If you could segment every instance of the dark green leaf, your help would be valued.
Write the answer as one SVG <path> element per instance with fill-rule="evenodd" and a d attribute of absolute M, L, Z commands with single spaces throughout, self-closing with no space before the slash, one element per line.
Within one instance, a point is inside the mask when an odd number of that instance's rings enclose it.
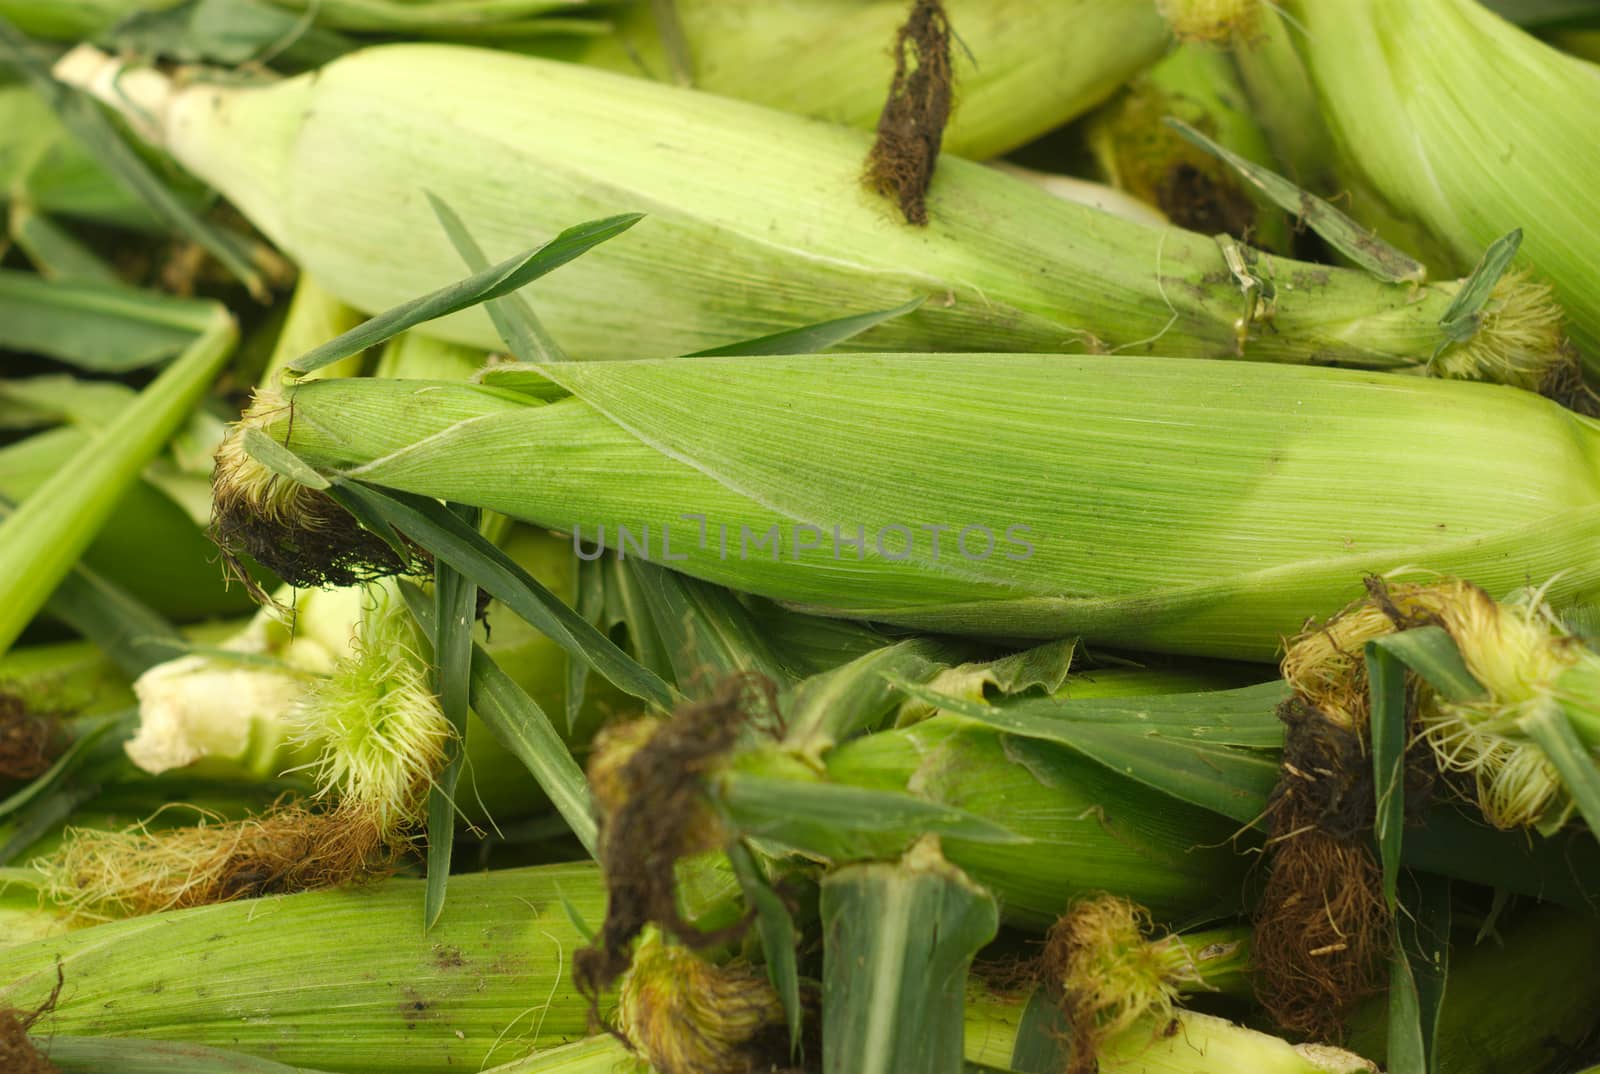
<path fill-rule="evenodd" d="M 1516 229 L 1492 243 L 1462 286 L 1439 322 L 1445 336 L 1434 352 L 1435 359 L 1451 344 L 1468 342 L 1476 333 L 1480 323 L 1480 315 L 1493 290 L 1517 253 L 1522 240 L 1522 229 Z"/>
<path fill-rule="evenodd" d="M 1419 262 L 1383 241 L 1326 201 L 1303 190 L 1288 180 L 1219 144 L 1184 122 L 1169 116 L 1164 121 L 1189 141 L 1233 167 L 1243 178 L 1286 212 L 1296 215 L 1338 251 L 1379 278 L 1391 282 L 1424 282 L 1427 269 Z"/>
<path fill-rule="evenodd" d="M 1519 721 L 1519 726 L 1538 746 L 1557 771 L 1565 788 L 1593 833 L 1600 839 L 1600 770 L 1592 754 L 1573 728 L 1565 709 L 1558 701 L 1545 700 Z"/>
<path fill-rule="evenodd" d="M 48 216 L 35 212 L 23 202 L 13 202 L 10 215 L 10 235 L 16 244 L 27 256 L 42 277 L 57 282 L 77 282 L 113 286 L 120 282 L 113 270 L 69 232 L 57 224 Z"/>
<path fill-rule="evenodd" d="M 941 857 L 935 838 L 919 842 L 900 862 L 845 866 L 832 872 L 822 881 L 821 912 L 824 938 L 823 1029 L 823 1071 L 827 1074 L 943 1074 L 960 1068 L 963 1060 L 964 1002 L 973 957 L 997 934 L 999 911 L 994 897 Z"/>
<path fill-rule="evenodd" d="M 166 9 L 140 11 L 121 21 L 98 40 L 109 49 L 144 56 L 159 57 L 189 63 L 207 63 L 235 66 L 260 58 L 285 55 L 301 66 L 319 66 L 356 47 L 353 41 L 331 31 L 313 27 L 309 16 L 297 15 L 258 0 L 191 0 Z"/>
<path fill-rule="evenodd" d="M 510 258 L 448 286 L 395 307 L 332 339 L 290 363 L 286 368 L 291 375 L 302 375 L 359 352 L 417 325 L 508 294 L 562 266 L 601 243 L 622 233 L 643 218 L 641 213 L 629 213 L 584 223 L 567 229 L 546 244 Z"/>
<path fill-rule="evenodd" d="M 767 881 L 749 848 L 741 840 L 734 840 L 725 849 L 746 900 L 754 910 L 765 957 L 768 977 L 783 1005 L 790 1036 L 791 1058 L 798 1057 L 803 1015 L 796 951 L 799 937 L 791 915 L 783 900 Z"/>
<path fill-rule="evenodd" d="M 520 295 L 512 294 L 487 300 L 486 309 L 502 339 L 519 362 L 534 364 L 566 360 L 565 354 L 537 317 L 532 308 Z M 424 191 L 437 218 L 470 271 L 481 272 L 489 268 L 487 259 L 454 210 L 430 192 Z"/>
<path fill-rule="evenodd" d="M 575 556 L 576 564 L 576 612 L 585 621 L 604 633 L 605 586 L 604 566 L 597 561 Z M 587 663 L 568 654 L 566 660 L 567 670 L 565 700 L 567 733 L 571 734 L 578 724 L 587 691 L 589 668 Z"/>
<path fill-rule="evenodd" d="M 46 603 L 45 609 L 99 647 L 121 672 L 133 679 L 156 664 L 177 658 L 189 649 L 188 643 L 171 623 L 120 586 L 80 562 L 65 577 Z"/>
<path fill-rule="evenodd" d="M 1405 665 L 1383 646 L 1369 642 L 1364 653 L 1369 692 L 1370 725 L 1376 801 L 1374 828 L 1382 871 L 1384 897 L 1392 914 L 1397 909 L 1397 886 L 1405 817 L 1404 790 L 1404 772 L 1407 741 L 1407 694 Z"/>
<path fill-rule="evenodd" d="M 1531 29 L 1600 28 L 1600 0 L 1480 0 L 1484 5 L 1512 22 Z"/>
<path fill-rule="evenodd" d="M 68 782 L 34 798 L 29 806 L 17 810 L 18 817 L 10 826 L 10 835 L 0 847 L 0 866 L 6 866 L 36 842 L 56 830 L 81 806 L 95 797 L 100 789 L 96 784 Z"/>
<path fill-rule="evenodd" d="M 78 722 L 75 727 L 77 736 L 69 747 L 52 764 L 48 770 L 0 802 L 0 818 L 11 816 L 59 788 L 66 779 L 84 763 L 93 747 L 104 737 L 114 732 L 124 737 L 130 734 L 139 721 L 136 709 L 101 716 L 86 718 Z"/>
<path fill-rule="evenodd" d="M 824 783 L 810 783 L 734 772 L 723 775 L 713 791 L 745 837 L 768 840 L 805 853 L 840 861 L 889 858 L 901 853 L 922 834 L 931 833 L 977 842 L 1008 844 L 1026 843 L 1027 839 L 991 821 L 961 809 L 932 802 L 903 793 Z"/>
<path fill-rule="evenodd" d="M 1423 679 L 1445 700 L 1458 703 L 1477 700 L 1487 696 L 1487 692 L 1468 670 L 1453 639 L 1442 627 L 1430 626 L 1408 630 L 1379 638 L 1375 642 Z"/>
<path fill-rule="evenodd" d="M 578 839 L 593 857 L 597 848 L 597 829 L 585 776 L 543 709 L 479 646 L 474 646 L 472 656 L 470 705 L 499 743 L 522 762 Z M 401 589 L 411 610 L 431 635 L 435 613 L 431 602 L 416 586 L 402 582 Z"/>
<path fill-rule="evenodd" d="M 924 304 L 926 297 L 919 297 L 904 304 L 887 310 L 845 317 L 785 331 L 754 339 L 698 351 L 685 357 L 788 355 L 820 353 L 886 322 L 914 312 Z"/>
<path fill-rule="evenodd" d="M 471 634 L 475 619 L 477 587 L 442 559 L 435 562 L 433 630 L 427 633 L 432 646 L 436 689 L 442 712 L 456 733 L 446 748 L 445 762 L 430 789 L 428 805 L 428 837 L 425 906 L 425 928 L 431 928 L 443 910 L 455 834 L 455 796 L 464 757 L 469 714 L 470 676 L 474 648 Z M 447 506 L 467 526 L 474 526 L 479 512 L 473 507 Z"/>
<path fill-rule="evenodd" d="M 436 501 L 401 492 L 385 491 L 338 478 L 330 491 L 347 509 L 353 504 L 401 532 L 438 558 L 442 559 L 569 652 L 584 660 L 621 690 L 665 709 L 675 701 L 670 686 L 631 658 L 506 555 Z"/>
<path fill-rule="evenodd" d="M 1068 1069 L 1071 1057 L 1069 1048 L 1070 1030 L 1060 1003 L 1052 1000 L 1044 988 L 1037 988 L 1030 996 L 1019 1019 L 1009 1068 L 1021 1074 L 1055 1074 Z"/>
<path fill-rule="evenodd" d="M 1385 1067 L 1389 1074 L 1428 1074 L 1427 1053 L 1421 1019 L 1420 998 L 1410 962 L 1400 941 L 1397 924 L 1390 957 L 1387 1051 Z"/>

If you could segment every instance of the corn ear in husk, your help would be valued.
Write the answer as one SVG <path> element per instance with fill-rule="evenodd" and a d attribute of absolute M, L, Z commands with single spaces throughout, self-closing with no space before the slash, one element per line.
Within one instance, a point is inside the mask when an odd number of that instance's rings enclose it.
<path fill-rule="evenodd" d="M 158 918 L 109 923 L 0 952 L 0 1001 L 17 1009 L 33 1010 L 55 986 L 58 964 L 66 984 L 48 1023 L 52 1034 L 188 1041 L 345 1074 L 439 1074 L 506 1061 L 586 1033 L 589 1003 L 568 982 L 571 953 L 584 941 L 570 914 L 593 923 L 602 917 L 605 895 L 595 866 L 565 864 L 452 877 L 452 907 L 425 936 L 418 927 L 424 885 L 399 879 L 366 889 L 272 897 L 167 913 Z"/>
<path fill-rule="evenodd" d="M 1508 592 L 1530 577 L 1556 577 L 1547 595 L 1559 609 L 1600 589 L 1599 425 L 1533 395 L 1502 388 L 1331 370 L 1156 359 L 985 355 L 834 355 L 504 367 L 479 386 L 358 380 L 307 384 L 262 405 L 234 436 L 263 431 L 324 473 L 495 510 L 595 541 L 604 525 L 608 548 L 814 611 L 960 633 L 1085 639 L 1159 650 L 1268 660 L 1309 615 L 1329 615 L 1360 594 L 1362 576 L 1407 567 L 1472 576 L 1489 592 Z M 283 524 L 255 513 L 291 485 L 241 455 L 241 466 L 219 476 L 218 501 L 277 541 Z"/>
<path fill-rule="evenodd" d="M 943 151 L 974 160 L 1007 152 L 1084 113 L 1162 53 L 1169 37 L 1152 5 L 1105 0 L 946 0 L 943 6 L 958 41 L 951 47 L 951 65 L 959 103 L 944 133 Z M 895 68 L 891 47 L 910 7 L 901 0 L 736 0 L 676 0 L 674 8 L 690 61 L 689 82 L 699 89 L 862 129 L 875 127 Z M 561 56 L 624 73 L 667 79 L 674 71 L 651 7 L 637 3 L 619 14 L 613 35 L 576 39 Z"/>
<path fill-rule="evenodd" d="M 1271 258 L 1207 236 L 1140 226 L 1050 196 L 1028 185 L 956 158 L 942 161 L 926 202 L 931 224 L 915 229 L 859 182 L 871 136 L 724 98 L 570 65 L 466 48 L 416 45 L 370 49 L 341 58 L 318 72 L 259 89 L 195 81 L 179 86 L 151 69 L 131 70 L 92 50 L 69 53 L 56 72 L 122 110 L 134 127 L 220 191 L 330 291 L 361 309 L 384 309 L 461 278 L 462 265 L 423 192 L 450 205 L 492 262 L 582 220 L 636 209 L 649 215 L 632 232 L 540 281 L 537 312 L 567 352 L 589 360 L 670 356 L 924 298 L 921 308 L 861 335 L 864 349 L 1109 351 L 1365 365 L 1538 384 L 1560 345 L 1556 315 L 1543 290 L 1506 281 L 1472 340 L 1450 346 L 1440 323 L 1458 285 L 1399 286 L 1359 273 Z M 475 308 L 432 323 L 427 332 L 485 348 L 500 346 L 486 313 Z"/>
<path fill-rule="evenodd" d="M 1587 118 L 1600 108 L 1600 74 L 1593 65 L 1559 52 L 1472 0 L 1420 0 L 1400 4 L 1379 0 L 1334 4 L 1293 0 L 1283 7 L 1306 31 L 1293 34 L 1315 82 L 1324 112 L 1348 157 L 1397 212 L 1417 218 L 1450 249 L 1458 266 L 1471 265 L 1494 240 L 1518 227 L 1525 233 L 1521 261 L 1551 285 L 1569 317 L 1569 332 L 1591 374 L 1600 367 L 1600 296 L 1592 257 L 1600 229 L 1588 207 L 1592 178 L 1600 166 L 1600 153 Z"/>

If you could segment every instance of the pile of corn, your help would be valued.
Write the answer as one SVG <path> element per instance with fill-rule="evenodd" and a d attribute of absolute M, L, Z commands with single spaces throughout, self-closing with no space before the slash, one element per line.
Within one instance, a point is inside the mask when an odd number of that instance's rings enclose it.
<path fill-rule="evenodd" d="M 1578 1074 L 1600 1051 L 1600 230 L 1588 194 L 1600 167 L 1600 4 L 1463 0 L 0 0 L 0 995 L 0 1072 L 231 1074 L 758 1074 L 1501 1074 Z"/>

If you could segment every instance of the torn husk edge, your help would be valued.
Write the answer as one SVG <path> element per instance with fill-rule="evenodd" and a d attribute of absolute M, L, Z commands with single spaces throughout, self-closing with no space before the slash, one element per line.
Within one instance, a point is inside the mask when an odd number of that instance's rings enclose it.
<path fill-rule="evenodd" d="M 209 536 L 220 547 L 229 575 L 240 580 L 262 604 L 270 600 L 243 568 L 240 558 L 249 556 L 295 587 L 309 588 L 344 586 L 403 573 L 413 568 L 384 541 L 365 529 L 326 493 L 306 486 L 275 472 L 248 453 L 244 438 L 251 429 L 266 429 L 288 411 L 287 429 L 293 430 L 292 402 L 278 389 L 256 390 L 250 406 L 218 447 L 212 484 L 213 512 Z"/>

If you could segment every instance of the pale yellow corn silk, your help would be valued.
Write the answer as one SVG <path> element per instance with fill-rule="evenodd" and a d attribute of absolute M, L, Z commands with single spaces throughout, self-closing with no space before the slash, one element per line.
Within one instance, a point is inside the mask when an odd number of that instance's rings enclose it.
<path fill-rule="evenodd" d="M 657 1074 L 739 1074 L 767 1067 L 754 1065 L 762 1052 L 777 1044 L 787 1047 L 784 1006 L 761 968 L 742 963 L 715 965 L 683 946 L 670 944 L 653 932 L 639 942 L 632 966 L 621 982 L 617 1019 L 618 1030 L 648 1061 Z"/>
<path fill-rule="evenodd" d="M 428 792 L 454 733 L 432 687 L 430 665 L 419 654 L 420 639 L 408 611 L 391 582 L 368 587 L 372 604 L 363 615 L 353 655 L 341 660 L 333 674 L 313 684 L 294 712 L 295 738 L 303 747 L 320 746 L 322 754 L 312 767 L 319 796 L 338 801 L 345 809 L 366 809 L 385 839 L 399 839 L 418 822 Z"/>
<path fill-rule="evenodd" d="M 1070 1074 L 1093 1070 L 1101 1045 L 1153 1016 L 1155 1024 L 1164 1025 L 1172 1016 L 1180 992 L 1206 987 L 1190 951 L 1174 936 L 1153 939 L 1150 914 L 1127 899 L 1105 895 L 1079 900 L 1049 931 L 1044 957 L 1044 971 L 1053 983 L 1060 985 L 1073 1048 Z"/>

